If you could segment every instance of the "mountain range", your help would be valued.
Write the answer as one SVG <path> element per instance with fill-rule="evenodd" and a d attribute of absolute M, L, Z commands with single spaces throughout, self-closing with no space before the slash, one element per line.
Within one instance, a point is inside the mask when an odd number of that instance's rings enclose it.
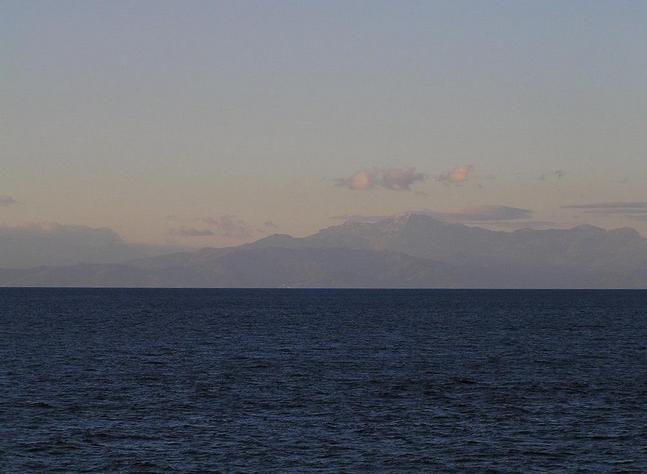
<path fill-rule="evenodd" d="M 349 222 L 324 229 L 308 237 L 299 238 L 276 234 L 249 244 L 225 248 L 209 248 L 132 259 L 117 263 L 82 263 L 71 265 L 46 265 L 29 268 L 0 269 L 0 286 L 142 287 L 254 287 L 409 288 L 647 288 L 647 240 L 632 228 L 608 230 L 592 226 L 580 226 L 569 229 L 498 231 L 444 221 L 424 215 L 411 214 L 370 223 Z"/>

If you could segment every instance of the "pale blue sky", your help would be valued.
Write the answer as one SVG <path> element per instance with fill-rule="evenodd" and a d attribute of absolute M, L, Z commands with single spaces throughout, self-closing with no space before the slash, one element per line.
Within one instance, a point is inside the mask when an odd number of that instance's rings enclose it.
<path fill-rule="evenodd" d="M 219 236 L 183 237 L 176 229 L 205 227 L 204 218 L 234 215 L 254 229 L 254 237 L 271 230 L 262 223 L 273 221 L 272 231 L 304 234 L 333 223 L 332 215 L 382 215 L 422 209 L 449 211 L 486 204 L 531 208 L 535 219 L 567 224 L 589 222 L 605 226 L 631 225 L 647 233 L 647 221 L 632 214 L 576 211 L 563 205 L 647 200 L 647 2 L 611 1 L 229 1 L 0 1 L 0 194 L 18 202 L 0 206 L 0 223 L 54 222 L 112 227 L 128 239 L 157 242 L 180 238 L 185 245 L 227 244 Z M 404 190 L 388 189 L 378 183 L 368 189 L 346 189 L 336 181 L 364 170 L 379 181 L 382 170 L 413 168 L 427 176 Z M 464 183 L 439 182 L 436 178 L 466 164 L 472 166 Z"/>

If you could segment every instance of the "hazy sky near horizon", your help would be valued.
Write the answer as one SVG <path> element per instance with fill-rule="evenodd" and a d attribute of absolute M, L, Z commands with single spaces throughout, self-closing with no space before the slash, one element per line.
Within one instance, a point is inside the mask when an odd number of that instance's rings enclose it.
<path fill-rule="evenodd" d="M 631 226 L 647 235 L 647 2 L 631 1 L 256 1 L 0 1 L 0 225 L 12 226 L 43 222 L 110 227 L 130 241 L 192 245 L 220 245 L 253 239 L 274 231 L 302 235 L 335 223 L 338 216 L 377 216 L 419 210 L 470 216 L 504 206 L 520 209 L 489 220 L 503 227 L 538 222 L 560 225 L 590 223 L 606 227 Z"/>

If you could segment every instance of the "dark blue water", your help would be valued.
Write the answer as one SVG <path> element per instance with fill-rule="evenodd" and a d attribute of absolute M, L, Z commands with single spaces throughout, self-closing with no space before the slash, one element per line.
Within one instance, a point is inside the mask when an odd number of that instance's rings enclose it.
<path fill-rule="evenodd" d="M 1 289 L 0 294 L 0 472 L 14 472 L 556 472 L 647 472 L 647 292 L 236 290 L 85 290 Z"/>

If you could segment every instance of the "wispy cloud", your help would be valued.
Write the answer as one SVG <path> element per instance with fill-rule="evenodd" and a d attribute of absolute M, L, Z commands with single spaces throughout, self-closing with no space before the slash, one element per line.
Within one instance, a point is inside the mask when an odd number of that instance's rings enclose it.
<path fill-rule="evenodd" d="M 409 215 L 424 215 L 448 222 L 480 223 L 490 222 L 490 223 L 510 221 L 523 220 L 532 218 L 533 214 L 531 210 L 507 206 L 491 205 L 485 205 L 467 208 L 452 212 L 448 212 L 431 210 L 423 210 L 413 211 L 391 215 L 339 215 L 331 217 L 331 219 L 355 222 L 371 223 L 390 218 L 399 217 Z"/>
<path fill-rule="evenodd" d="M 8 235 L 22 235 L 31 237 L 33 236 L 46 237 L 75 244 L 82 244 L 88 241 L 91 245 L 108 244 L 122 242 L 121 238 L 114 230 L 104 227 L 95 228 L 78 225 L 68 225 L 56 223 L 31 223 L 18 226 L 12 226 L 0 225 L 0 237 L 4 237 Z"/>
<path fill-rule="evenodd" d="M 254 228 L 244 220 L 237 216 L 233 215 L 224 215 L 217 217 L 209 217 L 201 218 L 200 220 L 203 224 L 207 225 L 214 235 L 232 240 L 243 240 L 251 238 L 255 233 Z"/>
<path fill-rule="evenodd" d="M 0 195 L 0 207 L 6 207 L 17 203 L 17 202 L 12 196 L 4 195 Z"/>
<path fill-rule="evenodd" d="M 367 223 L 371 223 L 378 222 L 382 220 L 399 216 L 401 214 L 395 215 L 373 215 L 351 214 L 343 214 L 339 215 L 331 216 L 330 219 L 339 221 L 350 222 Z"/>
<path fill-rule="evenodd" d="M 479 206 L 461 209 L 459 212 L 432 212 L 429 214 L 441 219 L 451 220 L 461 222 L 475 222 L 498 221 L 508 221 L 513 220 L 528 219 L 532 217 L 532 211 L 528 209 L 519 208 L 507 206 L 489 205 Z"/>
<path fill-rule="evenodd" d="M 565 171 L 561 169 L 557 169 L 543 174 L 539 176 L 539 180 L 549 182 L 553 182 L 562 180 L 565 177 L 566 173 Z"/>
<path fill-rule="evenodd" d="M 427 177 L 422 173 L 417 172 L 415 168 L 409 168 L 403 169 L 395 168 L 391 168 L 382 171 L 381 178 L 381 184 L 384 188 L 392 190 L 410 190 L 412 185 L 418 182 L 423 182 Z"/>
<path fill-rule="evenodd" d="M 368 190 L 377 187 L 395 191 L 410 191 L 413 184 L 426 180 L 426 175 L 417 171 L 413 168 L 404 168 L 370 169 L 361 170 L 346 178 L 341 178 L 336 180 L 337 187 L 338 186 L 353 190 Z"/>
<path fill-rule="evenodd" d="M 636 220 L 647 221 L 647 202 L 633 201 L 635 202 L 606 202 L 582 204 L 562 206 L 562 209 L 578 210 L 588 214 L 592 214 L 600 216 L 621 216 Z"/>
<path fill-rule="evenodd" d="M 602 203 L 594 203 L 562 206 L 563 209 L 578 209 L 591 210 L 602 211 L 604 212 L 609 210 L 620 209 L 624 210 L 633 209 L 643 209 L 647 210 L 647 202 L 604 202 Z"/>
<path fill-rule="evenodd" d="M 269 229 L 274 229 L 279 227 L 271 221 L 265 221 L 262 226 L 254 226 L 238 216 L 229 214 L 213 217 L 213 216 L 188 219 L 177 218 L 171 219 L 177 222 L 176 226 L 169 229 L 169 234 L 176 237 L 185 238 L 192 238 L 209 237 L 225 239 L 234 242 L 239 241 L 245 241 L 262 234 L 267 233 Z M 193 226 L 191 223 L 199 223 Z M 186 224 L 182 225 L 183 220 Z"/>
<path fill-rule="evenodd" d="M 474 166 L 470 164 L 465 164 L 456 167 L 449 171 L 436 177 L 436 180 L 445 184 L 452 185 L 461 185 L 465 183 L 470 179 L 474 169 Z"/>
<path fill-rule="evenodd" d="M 532 230 L 555 229 L 563 229 L 572 228 L 572 224 L 560 222 L 540 220 L 523 220 L 517 221 L 514 220 L 510 221 L 497 221 L 495 225 L 497 229 L 520 230 Z"/>
<path fill-rule="evenodd" d="M 191 227 L 186 227 L 182 226 L 184 227 L 179 227 L 170 229 L 169 234 L 174 236 L 181 237 L 202 237 L 211 236 L 215 235 L 214 232 L 208 229 L 203 229 Z"/>
<path fill-rule="evenodd" d="M 56 223 L 32 223 L 14 226 L 0 225 L 0 267 L 9 268 L 22 268 L 46 265 L 71 265 L 81 263 L 116 263 L 178 251 L 178 247 L 169 247 L 131 243 L 123 240 L 114 230 L 103 227 L 96 228 L 79 225 L 71 225 Z"/>

